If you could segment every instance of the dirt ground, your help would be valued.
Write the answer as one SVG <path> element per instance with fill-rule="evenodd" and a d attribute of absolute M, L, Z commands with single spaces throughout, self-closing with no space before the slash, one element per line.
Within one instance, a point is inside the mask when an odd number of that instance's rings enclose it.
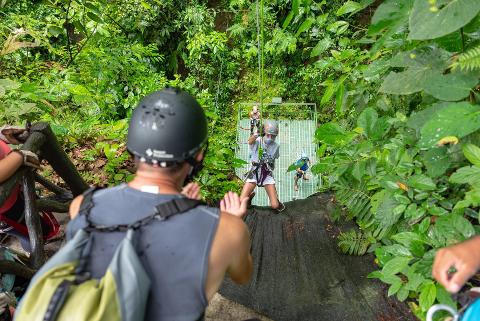
<path fill-rule="evenodd" d="M 230 300 L 229 300 L 217 293 L 213 298 L 210 303 L 207 309 L 205 316 L 205 321 L 239 321 L 251 319 L 256 318 L 262 321 L 272 321 L 272 319 L 267 318 L 244 306 Z"/>

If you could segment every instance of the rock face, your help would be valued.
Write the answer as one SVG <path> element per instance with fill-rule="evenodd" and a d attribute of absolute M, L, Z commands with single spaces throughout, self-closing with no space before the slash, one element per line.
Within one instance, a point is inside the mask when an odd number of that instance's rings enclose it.
<path fill-rule="evenodd" d="M 245 220 L 249 226 L 252 238 L 252 253 L 254 260 L 254 274 L 249 284 L 240 287 L 227 279 L 220 292 L 226 298 L 239 303 L 277 321 L 291 321 L 295 320 L 310 321 L 363 321 L 416 320 L 409 311 L 406 305 L 386 296 L 386 287 L 379 282 L 365 278 L 374 269 L 373 256 L 368 255 L 360 257 L 347 256 L 338 252 L 331 223 L 327 215 L 332 207 L 330 194 L 319 194 L 304 200 L 298 200 L 286 204 L 286 210 L 278 214 L 267 208 L 253 208 Z"/>

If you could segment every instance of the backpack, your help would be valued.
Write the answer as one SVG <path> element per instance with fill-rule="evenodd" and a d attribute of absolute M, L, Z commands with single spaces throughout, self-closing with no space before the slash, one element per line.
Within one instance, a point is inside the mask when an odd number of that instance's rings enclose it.
<path fill-rule="evenodd" d="M 88 226 L 77 231 L 74 237 L 49 260 L 36 274 L 32 280 L 15 314 L 15 321 L 98 321 L 102 320 L 115 321 L 133 321 L 144 320 L 146 305 L 149 294 L 151 281 L 144 269 L 135 250 L 135 233 L 138 229 L 154 220 L 164 220 L 173 215 L 183 213 L 201 204 L 200 201 L 184 198 L 174 199 L 157 205 L 153 214 L 131 224 L 111 226 L 97 226 L 90 219 L 90 211 L 93 206 L 92 198 L 95 188 L 91 188 L 84 194 L 84 198 L 80 207 L 79 215 L 84 215 Z M 101 279 L 93 279 L 86 270 L 92 243 L 91 233 L 95 232 L 126 232 L 125 238 L 120 242 L 104 275 Z"/>

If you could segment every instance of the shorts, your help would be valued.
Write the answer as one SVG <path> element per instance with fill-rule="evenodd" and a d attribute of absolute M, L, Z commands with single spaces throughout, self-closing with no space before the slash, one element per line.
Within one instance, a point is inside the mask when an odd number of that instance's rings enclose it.
<path fill-rule="evenodd" d="M 268 175 L 263 182 L 263 185 L 274 185 L 276 183 L 275 180 L 272 175 Z M 251 178 L 246 179 L 246 182 L 249 183 L 253 183 L 257 185 L 257 181 L 255 177 Z"/>

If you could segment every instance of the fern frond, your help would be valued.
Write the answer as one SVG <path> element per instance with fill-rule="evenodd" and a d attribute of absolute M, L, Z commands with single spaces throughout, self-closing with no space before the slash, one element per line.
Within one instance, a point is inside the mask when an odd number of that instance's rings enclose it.
<path fill-rule="evenodd" d="M 462 70 L 470 71 L 478 69 L 480 69 L 480 46 L 471 49 L 466 52 L 459 55 L 456 58 L 452 65 L 451 64 L 452 69 L 459 68 Z"/>
<path fill-rule="evenodd" d="M 365 184 L 358 184 L 352 185 L 352 183 L 347 182 L 343 180 L 339 180 L 334 186 L 336 198 L 340 204 L 347 208 L 349 213 L 348 217 L 351 219 L 355 218 L 359 222 L 366 224 L 373 219 L 373 214 L 372 216 L 371 209 L 370 198 L 366 191 L 366 187 Z"/>
<path fill-rule="evenodd" d="M 358 231 L 358 232 L 353 229 L 346 232 L 341 232 L 338 237 L 338 245 L 342 253 L 352 255 L 358 255 L 356 256 L 364 255 L 367 251 L 370 244 L 371 244 L 369 240 L 362 232 Z"/>

